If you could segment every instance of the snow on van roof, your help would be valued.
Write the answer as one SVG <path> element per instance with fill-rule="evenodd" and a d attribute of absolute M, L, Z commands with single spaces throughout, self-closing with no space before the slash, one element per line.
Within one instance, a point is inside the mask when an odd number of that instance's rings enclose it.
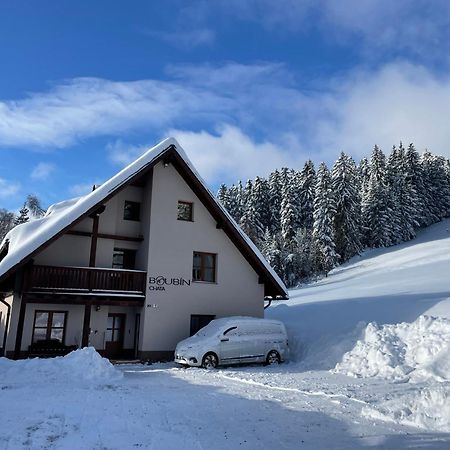
<path fill-rule="evenodd" d="M 49 207 L 44 217 L 17 226 L 6 235 L 1 245 L 0 249 L 7 245 L 8 251 L 6 255 L 0 263 L 0 278 L 19 265 L 30 255 L 51 239 L 93 208 L 110 194 L 127 182 L 130 178 L 142 169 L 150 165 L 167 150 L 173 148 L 188 166 L 233 226 L 270 274 L 282 293 L 287 297 L 288 293 L 284 284 L 254 244 L 243 232 L 225 208 L 218 201 L 194 167 L 183 149 L 174 138 L 167 138 L 146 152 L 140 157 L 119 172 L 87 195 L 57 203 Z"/>
<path fill-rule="evenodd" d="M 259 322 L 264 321 L 264 323 L 281 323 L 279 322 L 281 321 L 262 318 L 258 318 L 249 316 L 231 316 L 227 317 L 215 319 L 210 323 L 218 324 L 217 325 L 217 326 L 221 326 L 225 325 L 229 323 L 255 322 Z"/>

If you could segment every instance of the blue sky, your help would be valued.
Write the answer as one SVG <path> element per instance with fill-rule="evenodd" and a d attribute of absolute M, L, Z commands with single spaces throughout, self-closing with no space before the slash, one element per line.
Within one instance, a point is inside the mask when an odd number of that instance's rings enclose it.
<path fill-rule="evenodd" d="M 394 143 L 414 141 L 417 147 L 450 156 L 450 78 L 449 74 L 450 2 L 442 0 L 396 0 L 296 0 L 122 1 L 12 1 L 0 0 L 0 149 L 3 164 L 0 176 L 0 208 L 17 209 L 30 191 L 40 196 L 45 205 L 87 192 L 92 184 L 105 180 L 146 149 L 170 134 L 178 139 L 211 186 L 265 174 L 280 166 L 300 167 L 307 158 L 331 163 L 342 149 L 357 158 L 368 154 L 376 142 L 388 151 Z"/>

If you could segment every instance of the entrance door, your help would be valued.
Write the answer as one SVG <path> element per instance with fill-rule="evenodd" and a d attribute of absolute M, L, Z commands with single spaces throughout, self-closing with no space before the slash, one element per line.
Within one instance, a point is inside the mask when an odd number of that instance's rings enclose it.
<path fill-rule="evenodd" d="M 106 336 L 105 337 L 105 356 L 109 358 L 116 358 L 120 356 L 123 352 L 124 328 L 126 315 L 118 313 L 108 313 Z"/>

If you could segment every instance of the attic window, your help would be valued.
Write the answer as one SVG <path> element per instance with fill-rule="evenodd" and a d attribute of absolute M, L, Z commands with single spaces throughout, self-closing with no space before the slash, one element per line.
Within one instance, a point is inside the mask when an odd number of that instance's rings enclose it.
<path fill-rule="evenodd" d="M 178 209 L 177 218 L 178 220 L 187 221 L 193 221 L 193 202 L 178 201 Z"/>
<path fill-rule="evenodd" d="M 129 201 L 125 201 L 124 208 L 124 217 L 123 215 L 124 220 L 137 221 L 141 220 L 140 219 L 140 204 L 139 202 Z"/>

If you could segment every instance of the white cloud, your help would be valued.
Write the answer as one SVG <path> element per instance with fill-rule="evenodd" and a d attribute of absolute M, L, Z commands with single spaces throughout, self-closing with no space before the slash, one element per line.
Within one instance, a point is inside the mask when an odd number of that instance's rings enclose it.
<path fill-rule="evenodd" d="M 54 172 L 55 168 L 56 168 L 54 164 L 50 163 L 40 162 L 42 163 L 38 163 L 31 173 L 31 178 L 35 180 L 45 180 Z"/>
<path fill-rule="evenodd" d="M 373 144 L 378 143 L 387 151 L 401 140 L 405 143 L 413 142 L 420 149 L 428 148 L 436 153 L 450 156 L 450 129 L 447 124 L 450 113 L 450 77 L 441 78 L 434 76 L 424 68 L 404 63 L 386 65 L 382 70 L 375 72 L 366 71 L 353 74 L 349 79 L 342 81 L 340 86 L 335 86 L 333 91 L 321 99 L 325 113 L 312 127 L 314 145 L 325 153 L 326 149 L 345 150 L 359 157 L 367 154 Z"/>
<path fill-rule="evenodd" d="M 174 120 L 193 115 L 209 115 L 213 117 L 224 109 L 220 96 L 212 92 L 191 87 L 181 82 L 166 82 L 155 80 L 145 80 L 130 82 L 115 82 L 107 80 L 91 78 L 80 78 L 53 87 L 49 92 L 30 94 L 27 98 L 19 100 L 0 102 L 0 145 L 7 146 L 64 147 L 72 144 L 82 138 L 103 135 L 119 135 L 132 129 L 144 128 L 158 128 Z"/>
<path fill-rule="evenodd" d="M 189 157 L 201 175 L 207 182 L 212 183 L 218 180 L 229 184 L 241 179 L 253 178 L 257 175 L 266 176 L 276 168 L 286 167 L 297 167 L 304 162 L 306 155 L 291 150 L 299 150 L 298 145 L 292 137 L 286 139 L 282 142 L 274 143 L 266 141 L 256 142 L 238 128 L 227 125 L 218 128 L 217 133 L 213 134 L 206 131 L 196 132 L 177 130 L 170 130 L 169 134 L 177 139 L 186 151 Z"/>
<path fill-rule="evenodd" d="M 356 157 L 368 154 L 375 143 L 387 150 L 401 139 L 406 143 L 414 142 L 419 149 L 427 148 L 450 157 L 450 131 L 446 122 L 450 114 L 450 76 L 437 76 L 424 67 L 396 61 L 376 70 L 353 70 L 338 78 L 310 86 L 299 85 L 285 66 L 278 64 L 262 64 L 246 65 L 231 63 L 221 66 L 174 66 L 168 72 L 170 81 L 144 80 L 133 82 L 116 82 L 94 79 L 72 80 L 45 93 L 35 94 L 26 99 L 0 104 L 0 145 L 26 145 L 65 146 L 83 138 L 105 135 L 113 137 L 122 136 L 107 146 L 110 160 L 123 165 L 145 152 L 147 146 L 128 145 L 123 139 L 128 131 L 140 129 L 161 137 L 173 132 L 188 149 L 209 181 L 216 177 L 220 181 L 227 179 L 229 172 L 243 178 L 286 164 L 299 166 L 307 157 L 332 163 L 339 151 L 344 150 Z M 155 142 L 143 142 L 150 147 Z"/>
<path fill-rule="evenodd" d="M 252 115 L 248 109 L 256 92 L 266 88 L 268 96 L 272 87 L 278 91 L 283 86 L 278 86 L 268 77 L 276 75 L 280 66 L 270 64 L 250 65 L 229 64 L 222 67 L 205 67 L 194 71 L 186 66 L 173 71 L 174 79 L 169 81 L 145 80 L 130 82 L 116 82 L 102 79 L 88 78 L 75 79 L 55 86 L 47 92 L 30 94 L 27 98 L 11 101 L 0 102 L 0 146 L 66 147 L 84 138 L 96 136 L 119 136 L 134 129 L 159 130 L 175 123 L 179 126 L 201 120 L 205 125 L 235 120 L 249 121 Z M 224 82 L 231 91 L 223 91 Z M 244 73 L 246 78 L 239 79 Z"/>
<path fill-rule="evenodd" d="M 0 198 L 3 199 L 8 198 L 12 196 L 14 196 L 18 193 L 20 189 L 20 185 L 17 183 L 6 180 L 2 178 L 0 178 Z"/>

